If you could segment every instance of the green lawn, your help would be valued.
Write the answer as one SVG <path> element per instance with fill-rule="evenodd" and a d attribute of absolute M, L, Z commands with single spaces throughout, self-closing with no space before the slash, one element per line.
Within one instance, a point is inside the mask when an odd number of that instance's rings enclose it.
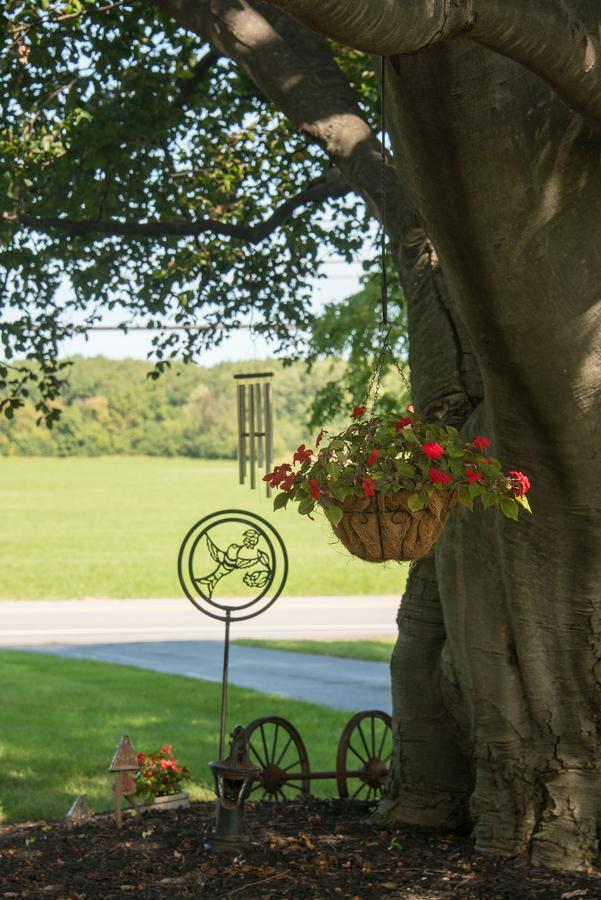
<path fill-rule="evenodd" d="M 136 752 L 157 750 L 164 743 L 171 743 L 178 758 L 189 766 L 195 783 L 188 787 L 195 800 L 213 797 L 208 762 L 217 757 L 218 743 L 220 685 L 98 662 L 65 660 L 33 653 L 2 651 L 0 655 L 0 682 L 2 686 L 2 727 L 0 731 L 0 820 L 13 821 L 62 817 L 77 794 L 85 793 L 92 809 L 98 812 L 112 808 L 111 777 L 106 770 L 121 734 L 128 733 Z M 337 741 L 350 714 L 238 688 L 230 687 L 229 728 L 262 715 L 280 715 L 290 720 L 302 734 L 313 769 L 334 769 Z M 315 793 L 321 796 L 335 795 L 335 784 L 329 782 L 315 782 Z"/>
<path fill-rule="evenodd" d="M 287 595 L 402 594 L 407 566 L 396 563 L 371 565 L 351 557 L 334 537 L 323 517 L 313 522 L 291 510 L 273 513 L 271 502 L 261 493 L 238 485 L 235 462 L 150 458 L 4 458 L 0 458 L 0 599 L 26 599 L 92 597 L 136 598 L 182 596 L 176 573 L 176 560 L 179 544 L 192 524 L 207 513 L 227 508 L 243 508 L 268 518 L 283 535 L 290 555 L 290 575 L 286 591 Z"/>
<path fill-rule="evenodd" d="M 237 639 L 234 643 L 245 646 L 273 649 L 296 652 L 389 663 L 394 643 L 396 638 L 379 638 L 370 640 L 325 641 L 277 640 Z"/>

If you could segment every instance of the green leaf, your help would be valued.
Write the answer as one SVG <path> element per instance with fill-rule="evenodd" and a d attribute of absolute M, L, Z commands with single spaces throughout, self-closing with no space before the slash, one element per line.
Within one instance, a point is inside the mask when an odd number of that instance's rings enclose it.
<path fill-rule="evenodd" d="M 483 486 L 478 483 L 474 482 L 469 485 L 470 497 L 474 498 L 482 494 L 484 490 Z"/>
<path fill-rule="evenodd" d="M 516 501 L 506 497 L 502 497 L 500 500 L 500 506 L 502 511 L 505 516 L 509 518 L 517 521 L 518 519 L 519 510 L 518 505 Z"/>
<path fill-rule="evenodd" d="M 532 515 L 532 510 L 530 506 L 529 502 L 526 496 L 522 495 L 523 496 L 516 496 L 515 499 L 517 503 L 518 503 Z"/>
<path fill-rule="evenodd" d="M 315 502 L 311 499 L 307 498 L 300 501 L 298 505 L 298 510 L 299 514 L 303 515 L 307 515 L 311 513 L 315 506 Z"/>
<path fill-rule="evenodd" d="M 471 511 L 473 510 L 473 498 L 468 487 L 464 485 L 459 488 L 459 501 L 467 508 Z"/>
<path fill-rule="evenodd" d="M 455 444 L 449 444 L 447 447 L 447 455 L 452 459 L 457 459 L 465 457 L 465 451 L 462 447 Z"/>
<path fill-rule="evenodd" d="M 273 509 L 275 511 L 282 508 L 285 508 L 290 498 L 289 493 L 282 491 L 274 498 Z"/>
<path fill-rule="evenodd" d="M 416 472 L 415 467 L 401 460 L 396 460 L 395 464 L 397 472 L 402 478 L 413 478 Z"/>
<path fill-rule="evenodd" d="M 428 501 L 426 498 L 425 503 L 422 496 L 423 492 L 418 493 L 414 493 L 409 496 L 407 503 L 408 507 L 411 511 L 415 512 L 422 509 L 426 506 Z"/>
<path fill-rule="evenodd" d="M 498 501 L 498 495 L 490 491 L 483 489 L 481 496 L 481 500 L 484 508 L 487 509 L 499 502 Z"/>
<path fill-rule="evenodd" d="M 341 520 L 343 516 L 343 511 L 339 506 L 331 505 L 325 508 L 325 514 L 328 519 L 335 528 Z"/>

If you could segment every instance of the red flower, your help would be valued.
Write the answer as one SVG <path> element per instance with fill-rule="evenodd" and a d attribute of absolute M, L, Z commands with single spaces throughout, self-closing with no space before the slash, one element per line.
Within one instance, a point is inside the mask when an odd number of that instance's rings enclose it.
<path fill-rule="evenodd" d="M 450 475 L 440 470 L 435 468 L 431 468 L 428 473 L 433 483 L 439 483 L 446 484 L 450 483 L 452 479 Z"/>
<path fill-rule="evenodd" d="M 320 499 L 320 486 L 318 481 L 312 478 L 309 482 L 310 490 L 312 498 L 317 501 Z"/>
<path fill-rule="evenodd" d="M 324 428 L 319 433 L 316 439 L 316 447 L 319 447 L 320 444 L 327 432 Z"/>
<path fill-rule="evenodd" d="M 280 489 L 286 492 L 291 493 L 294 487 L 295 477 L 296 477 L 294 473 L 292 473 L 283 480 L 280 485 Z"/>
<path fill-rule="evenodd" d="M 415 413 L 415 410 L 413 405 L 412 404 L 407 406 L 407 411 L 411 413 Z"/>
<path fill-rule="evenodd" d="M 397 433 L 406 426 L 411 424 L 412 419 L 407 417 L 408 418 L 400 418 L 395 425 L 395 429 Z"/>
<path fill-rule="evenodd" d="M 375 493 L 376 481 L 368 477 L 364 477 L 362 481 L 362 486 L 363 492 L 365 496 L 373 496 Z"/>
<path fill-rule="evenodd" d="M 523 497 L 529 490 L 531 486 L 530 482 L 527 476 L 518 471 L 511 471 L 507 474 L 510 476 L 510 483 L 517 497 Z"/>
<path fill-rule="evenodd" d="M 374 462 L 378 459 L 379 455 L 379 451 L 378 449 L 374 449 L 370 455 L 366 462 L 366 466 L 368 467 L 372 466 Z"/>
<path fill-rule="evenodd" d="M 491 442 L 488 438 L 476 435 L 472 441 L 472 445 L 483 453 L 484 453 L 487 448 L 491 446 Z"/>
<path fill-rule="evenodd" d="M 285 463 L 278 466 L 276 466 L 273 472 L 266 474 L 263 478 L 263 480 L 269 483 L 273 487 L 277 487 L 283 481 L 286 476 L 286 473 L 292 469 L 291 464 Z"/>
<path fill-rule="evenodd" d="M 293 462 L 300 462 L 301 464 L 308 460 L 312 457 L 313 453 L 312 449 L 307 449 L 304 444 L 300 444 L 293 456 Z"/>
<path fill-rule="evenodd" d="M 140 752 L 136 754 L 137 762 L 139 763 L 143 763 L 145 760 L 145 754 Z"/>
<path fill-rule="evenodd" d="M 482 473 L 474 471 L 470 468 L 466 468 L 465 473 L 467 477 L 469 484 L 476 483 L 481 484 L 485 483 L 484 477 Z"/>
<path fill-rule="evenodd" d="M 425 443 L 421 445 L 421 449 L 427 457 L 431 460 L 437 460 L 445 454 L 445 451 L 439 443 L 435 442 Z"/>
<path fill-rule="evenodd" d="M 354 408 L 351 414 L 351 418 L 356 419 L 360 417 L 364 414 L 366 410 L 366 406 L 362 405 L 364 406 L 358 406 Z"/>

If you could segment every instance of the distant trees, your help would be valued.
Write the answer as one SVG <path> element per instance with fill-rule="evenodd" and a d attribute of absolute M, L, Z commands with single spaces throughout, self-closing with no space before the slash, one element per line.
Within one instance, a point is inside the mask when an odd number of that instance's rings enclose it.
<path fill-rule="evenodd" d="M 266 363 L 226 363 L 210 368 L 175 363 L 158 381 L 146 377 L 153 367 L 150 363 L 132 360 L 116 361 L 99 357 L 91 359 L 75 359 L 68 384 L 62 389 L 62 414 L 51 430 L 36 425 L 39 414 L 34 410 L 35 397 L 10 421 L 0 417 L 0 455 L 92 456 L 122 454 L 208 458 L 233 458 L 236 454 L 236 420 L 233 376 L 235 372 L 265 369 Z M 306 425 L 310 406 L 319 388 L 331 375 L 342 372 L 344 364 L 318 361 L 310 373 L 299 363 L 287 368 L 277 361 L 268 361 L 267 366 L 275 372 L 274 399 L 276 413 L 275 454 L 283 454 L 302 440 L 310 441 L 312 434 Z"/>

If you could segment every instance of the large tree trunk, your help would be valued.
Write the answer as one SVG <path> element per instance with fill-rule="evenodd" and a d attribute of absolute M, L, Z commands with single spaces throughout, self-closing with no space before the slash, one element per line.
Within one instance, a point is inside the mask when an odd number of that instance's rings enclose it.
<path fill-rule="evenodd" d="M 456 510 L 435 555 L 438 592 L 415 587 L 424 579 L 413 575 L 400 618 L 400 636 L 393 663 L 397 744 L 395 795 L 387 802 L 387 815 L 435 824 L 457 823 L 465 807 L 466 781 L 471 770 L 469 810 L 478 848 L 508 854 L 529 851 L 536 862 L 567 867 L 590 864 L 597 855 L 600 812 L 601 489 L 596 463 L 601 456 L 600 411 L 601 321 L 598 298 L 601 269 L 598 238 L 601 215 L 600 143 L 581 117 L 564 106 L 541 81 L 510 62 L 461 39 L 414 56 L 397 57 L 390 63 L 397 162 L 411 183 L 438 252 L 452 298 L 467 329 L 484 379 L 484 400 L 467 428 L 491 436 L 500 459 L 532 475 L 534 516 L 515 525 L 494 515 Z M 436 372 L 436 359 L 421 358 L 414 364 Z M 414 683 L 413 704 L 404 689 Z M 434 622 L 439 599 L 442 623 Z"/>
<path fill-rule="evenodd" d="M 554 92 L 560 75 L 552 50 L 540 51 L 546 27 L 558 22 L 554 12 L 535 35 L 520 16 L 528 5 L 516 2 L 514 20 L 481 36 L 454 37 L 417 52 L 391 57 L 388 63 L 392 132 L 397 164 L 439 256 L 459 336 L 465 329 L 483 378 L 483 400 L 464 422 L 466 434 L 487 433 L 504 465 L 529 473 L 534 516 L 512 524 L 496 513 L 455 510 L 433 558 L 413 568 L 399 617 L 399 638 L 392 662 L 396 750 L 391 790 L 379 817 L 442 826 L 472 823 L 478 849 L 507 854 L 528 853 L 536 863 L 569 868 L 589 865 L 597 858 L 601 808 L 601 480 L 597 469 L 601 455 L 601 318 L 599 301 L 601 201 L 600 139 L 586 122 L 598 120 L 594 104 L 583 104 L 579 86 L 600 72 L 576 60 L 583 78 L 566 77 L 561 93 L 573 110 Z M 283 0 L 279 4 L 310 23 L 358 45 L 363 11 L 381 6 L 391 12 L 448 5 L 375 1 L 365 7 L 351 0 L 323 4 L 333 22 L 321 18 L 323 9 L 303 0 Z M 411 321 L 416 401 L 422 409 L 435 407 L 441 393 L 438 353 L 427 350 L 434 326 L 413 303 Z M 370 49 L 389 52 L 392 29 L 370 18 Z M 482 7 L 481 28 L 486 31 L 486 13 L 504 5 L 484 2 L 451 6 Z M 528 39 L 535 50 L 531 67 L 547 80 L 525 69 Z M 583 0 L 573 4 L 592 18 L 593 5 Z M 549 3 L 549 9 L 564 11 L 568 5 Z"/>

